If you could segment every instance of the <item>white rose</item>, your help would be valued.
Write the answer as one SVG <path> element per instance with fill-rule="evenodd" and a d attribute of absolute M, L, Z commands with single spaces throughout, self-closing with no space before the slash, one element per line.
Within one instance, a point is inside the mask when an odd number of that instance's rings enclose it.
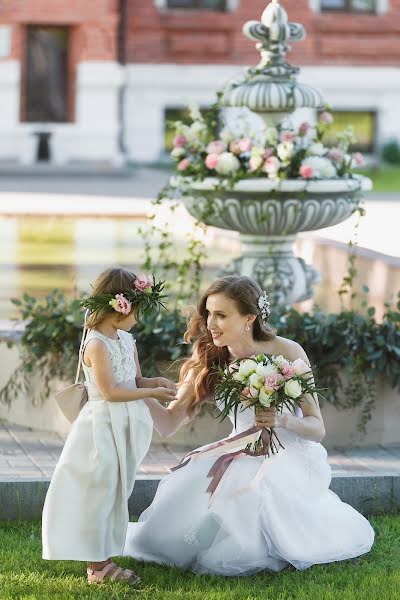
<path fill-rule="evenodd" d="M 271 363 L 266 364 L 268 365 L 258 364 L 256 371 L 256 372 L 258 376 L 263 378 L 264 379 L 268 376 L 272 374 L 274 374 L 278 372 L 277 368 Z"/>
<path fill-rule="evenodd" d="M 308 147 L 307 152 L 310 155 L 319 156 L 323 156 L 327 151 L 327 149 L 323 144 L 319 142 L 314 142 L 316 143 L 313 143 Z"/>
<path fill-rule="evenodd" d="M 277 145 L 277 152 L 278 156 L 282 161 L 286 161 L 290 159 L 292 157 L 294 149 L 294 145 L 293 142 L 283 142 Z"/>
<path fill-rule="evenodd" d="M 176 159 L 180 159 L 181 158 L 185 155 L 185 151 L 184 148 L 180 147 L 176 147 L 172 150 L 171 154 L 172 158 Z"/>
<path fill-rule="evenodd" d="M 326 158 L 317 156 L 310 156 L 303 160 L 301 166 L 308 166 L 312 168 L 313 172 L 313 176 L 320 179 L 323 178 L 330 178 L 335 177 L 337 173 L 336 169 L 330 160 Z"/>
<path fill-rule="evenodd" d="M 284 355 L 279 355 L 275 357 L 274 362 L 280 367 L 289 365 L 289 361 L 282 356 Z"/>
<path fill-rule="evenodd" d="M 215 168 L 216 172 L 221 175 L 231 175 L 238 171 L 240 167 L 240 162 L 238 158 L 229 152 L 224 152 L 219 155 L 218 165 Z"/>
<path fill-rule="evenodd" d="M 256 372 L 252 374 L 249 379 L 249 384 L 253 387 L 257 389 L 259 389 L 263 387 L 264 379 L 266 379 L 261 377 L 256 373 L 258 372 Z"/>
<path fill-rule="evenodd" d="M 301 386 L 299 382 L 295 380 L 290 380 L 285 383 L 284 390 L 286 395 L 291 398 L 297 398 L 302 395 L 302 390 Z"/>
<path fill-rule="evenodd" d="M 238 374 L 245 378 L 249 377 L 252 374 L 256 372 L 257 366 L 257 362 L 251 359 L 246 359 L 240 363 Z"/>
<path fill-rule="evenodd" d="M 262 388 L 261 389 L 259 395 L 259 402 L 265 407 L 269 407 L 271 404 L 271 394 L 266 391 L 264 387 Z"/>

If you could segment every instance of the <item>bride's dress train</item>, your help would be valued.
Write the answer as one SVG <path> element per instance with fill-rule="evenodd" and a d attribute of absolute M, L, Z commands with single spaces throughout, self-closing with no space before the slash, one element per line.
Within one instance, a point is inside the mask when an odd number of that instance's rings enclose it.
<path fill-rule="evenodd" d="M 235 458 L 223 476 L 212 498 L 206 491 L 210 481 L 208 474 L 217 457 L 201 453 L 194 455 L 188 464 L 163 478 L 151 506 L 140 516 L 139 523 L 129 523 L 124 553 L 140 560 L 179 566 L 190 569 L 197 573 L 214 573 L 228 576 L 247 575 L 265 569 L 279 571 L 290 564 L 299 569 L 305 569 L 315 564 L 339 561 L 359 556 L 369 551 L 374 541 L 374 532 L 367 519 L 329 490 L 331 470 L 327 462 L 327 453 L 321 444 L 308 441 L 279 427 L 276 431 L 285 449 L 268 458 L 240 455 Z M 247 430 L 255 422 L 251 409 L 237 414 L 237 427 L 231 435 Z"/>

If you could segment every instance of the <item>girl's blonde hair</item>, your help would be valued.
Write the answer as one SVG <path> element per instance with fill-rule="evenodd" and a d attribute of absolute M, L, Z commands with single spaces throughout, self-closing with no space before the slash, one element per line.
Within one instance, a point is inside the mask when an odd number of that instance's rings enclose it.
<path fill-rule="evenodd" d="M 93 287 L 92 294 L 93 296 L 105 293 L 115 295 L 134 288 L 134 285 L 136 277 L 133 273 L 122 267 L 117 267 L 113 268 L 110 268 L 101 273 L 96 280 Z M 110 315 L 110 311 L 106 308 L 100 308 L 90 314 L 87 320 L 87 327 L 90 329 L 94 329 L 103 322 L 106 316 Z M 116 312 L 114 313 L 118 321 L 124 319 L 126 315 Z"/>

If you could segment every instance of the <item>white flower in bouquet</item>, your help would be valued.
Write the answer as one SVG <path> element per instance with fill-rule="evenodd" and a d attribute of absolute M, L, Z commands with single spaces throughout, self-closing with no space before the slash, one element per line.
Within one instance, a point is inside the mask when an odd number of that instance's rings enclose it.
<path fill-rule="evenodd" d="M 175 147 L 171 152 L 171 157 L 178 160 L 178 159 L 182 158 L 185 154 L 185 149 L 182 147 Z"/>
<path fill-rule="evenodd" d="M 274 358 L 274 363 L 280 368 L 284 366 L 285 367 L 287 367 L 289 365 L 289 361 L 281 355 L 279 355 Z"/>
<path fill-rule="evenodd" d="M 296 380 L 291 379 L 293 380 L 289 380 L 285 383 L 284 390 L 286 395 L 294 399 L 299 397 L 302 393 L 302 388 L 300 382 Z"/>
<path fill-rule="evenodd" d="M 298 358 L 291 365 L 294 370 L 296 375 L 303 375 L 309 372 L 310 372 L 311 368 L 310 367 L 303 359 L 299 358 Z"/>
<path fill-rule="evenodd" d="M 250 359 L 246 359 L 241 362 L 239 367 L 238 374 L 239 374 L 244 377 L 247 378 L 252 374 L 256 372 L 257 366 L 257 362 L 254 360 Z"/>
<path fill-rule="evenodd" d="M 259 396 L 258 398 L 260 403 L 265 407 L 269 407 L 271 404 L 271 392 L 267 391 L 264 387 L 260 389 Z"/>
<path fill-rule="evenodd" d="M 274 374 L 278 373 L 278 371 L 277 367 L 273 364 L 269 362 L 266 365 L 259 363 L 256 369 L 256 374 L 260 377 L 264 379 L 268 376 Z"/>
<path fill-rule="evenodd" d="M 249 382 L 252 387 L 258 390 L 262 388 L 265 380 L 265 378 L 261 377 L 255 371 L 249 378 Z"/>
<path fill-rule="evenodd" d="M 293 155 L 294 150 L 294 146 L 293 142 L 288 141 L 286 142 L 281 142 L 277 147 L 277 153 L 279 158 L 283 161 L 288 161 Z"/>
<path fill-rule="evenodd" d="M 336 169 L 330 160 L 326 158 L 317 156 L 311 156 L 303 159 L 301 166 L 304 167 L 310 167 L 313 173 L 313 177 L 318 178 L 330 178 L 335 177 L 337 173 Z"/>
<path fill-rule="evenodd" d="M 235 381 L 244 382 L 246 378 L 247 377 L 238 372 L 234 372 L 236 373 L 233 373 L 232 377 Z"/>
<path fill-rule="evenodd" d="M 198 104 L 193 102 L 189 104 L 188 109 L 189 107 L 189 114 L 192 121 L 203 121 L 203 117 L 200 111 Z"/>
<path fill-rule="evenodd" d="M 327 150 L 327 149 L 322 143 L 318 142 L 313 142 L 307 149 L 307 151 L 308 155 L 313 156 L 322 156 L 326 154 Z"/>
<path fill-rule="evenodd" d="M 219 159 L 218 163 L 215 168 L 218 174 L 225 176 L 232 175 L 237 172 L 240 168 L 241 164 L 238 158 L 229 152 L 224 152 L 219 155 Z"/>

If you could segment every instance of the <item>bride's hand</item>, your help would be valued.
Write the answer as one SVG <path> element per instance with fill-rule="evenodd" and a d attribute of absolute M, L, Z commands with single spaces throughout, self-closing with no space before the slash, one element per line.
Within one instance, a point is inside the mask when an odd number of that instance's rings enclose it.
<path fill-rule="evenodd" d="M 163 387 L 171 390 L 175 392 L 177 391 L 177 384 L 172 381 L 166 378 L 162 377 L 157 377 L 156 380 L 156 386 L 159 387 Z"/>
<path fill-rule="evenodd" d="M 276 408 L 270 407 L 261 409 L 257 408 L 255 414 L 255 425 L 259 427 L 268 428 L 280 427 L 282 424 L 281 414 L 276 412 Z"/>

